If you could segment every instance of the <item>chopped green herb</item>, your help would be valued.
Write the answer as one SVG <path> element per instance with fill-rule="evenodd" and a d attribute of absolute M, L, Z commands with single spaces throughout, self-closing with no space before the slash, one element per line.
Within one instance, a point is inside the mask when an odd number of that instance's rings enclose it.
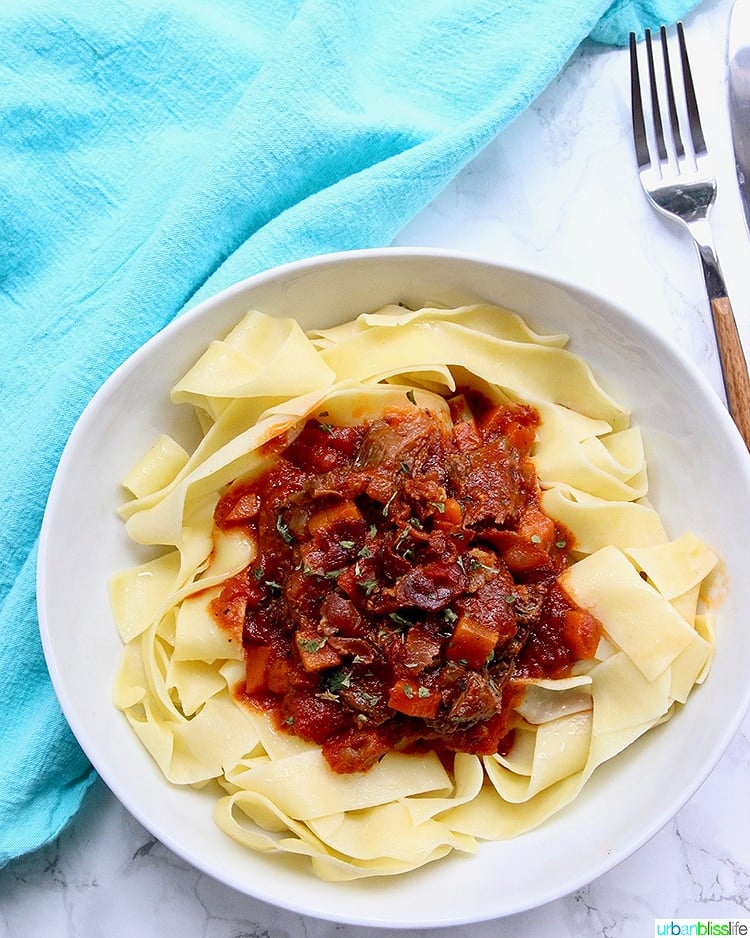
<path fill-rule="evenodd" d="M 358 553 L 358 557 L 363 558 L 369 558 L 373 556 L 371 551 L 367 545 L 364 545 Z"/>
<path fill-rule="evenodd" d="M 427 698 L 431 695 L 429 689 L 421 685 L 420 685 L 418 689 L 418 698 Z"/>
<path fill-rule="evenodd" d="M 357 581 L 357 584 L 365 593 L 368 597 L 370 595 L 377 585 L 377 579 L 368 579 L 363 581 Z"/>
<path fill-rule="evenodd" d="M 515 603 L 517 600 L 517 596 L 514 594 L 509 594 L 504 597 L 506 603 L 511 604 Z"/>
<path fill-rule="evenodd" d="M 399 468 L 402 473 L 408 476 L 411 476 L 411 468 L 409 464 L 405 461 L 400 461 Z"/>
<path fill-rule="evenodd" d="M 431 502 L 430 504 L 441 514 L 445 513 L 446 508 L 444 502 Z"/>
<path fill-rule="evenodd" d="M 302 650 L 311 653 L 315 653 L 321 650 L 327 643 L 327 636 L 321 636 L 320 638 L 310 639 L 301 639 L 298 643 Z"/>
<path fill-rule="evenodd" d="M 333 431 L 333 424 L 327 423 L 318 423 L 318 429 L 322 432 L 330 435 Z"/>
<path fill-rule="evenodd" d="M 399 550 L 404 541 L 408 538 L 411 532 L 411 526 L 407 525 L 400 533 L 395 545 L 395 550 Z"/>
<path fill-rule="evenodd" d="M 291 715 L 284 720 L 285 724 L 289 725 L 293 725 L 295 721 L 294 717 L 295 716 Z"/>
<path fill-rule="evenodd" d="M 287 543 L 291 543 L 294 539 L 294 538 L 288 526 L 284 521 L 281 514 L 278 514 L 276 521 L 276 528 L 283 540 Z"/>
<path fill-rule="evenodd" d="M 272 580 L 265 580 L 264 585 L 272 592 L 281 592 L 282 588 L 281 584 L 276 581 Z"/>
<path fill-rule="evenodd" d="M 410 699 L 414 697 L 414 692 L 411 686 L 407 684 L 403 684 L 402 689 L 405 696 Z"/>
<path fill-rule="evenodd" d="M 397 624 L 403 626 L 407 628 L 411 628 L 414 624 L 412 621 L 397 612 L 389 612 L 389 618 Z"/>
<path fill-rule="evenodd" d="M 328 675 L 325 689 L 332 694 L 338 693 L 343 688 L 347 688 L 351 686 L 351 679 L 352 675 L 350 671 L 343 669 L 337 669 Z"/>
<path fill-rule="evenodd" d="M 410 389 L 406 394 L 408 400 L 414 405 L 416 405 L 416 400 L 415 393 L 413 389 Z"/>
<path fill-rule="evenodd" d="M 368 693 L 363 691 L 360 694 L 361 699 L 369 706 L 374 707 L 379 703 L 381 699 L 380 695 Z"/>
<path fill-rule="evenodd" d="M 345 549 L 351 549 L 355 546 L 355 542 L 351 540 L 340 540 L 338 545 Z"/>
<path fill-rule="evenodd" d="M 314 695 L 319 699 L 332 701 L 337 702 L 339 701 L 339 696 L 328 689 L 325 690 Z"/>
<path fill-rule="evenodd" d="M 385 504 L 382 510 L 383 516 L 387 516 L 389 512 L 390 507 L 397 494 L 395 489 L 391 495 L 388 500 Z"/>
<path fill-rule="evenodd" d="M 447 623 L 452 624 L 456 622 L 459 616 L 450 608 L 443 609 L 443 618 Z"/>
<path fill-rule="evenodd" d="M 567 544 L 566 540 L 562 539 L 555 541 L 555 546 L 560 549 L 566 548 Z"/>
<path fill-rule="evenodd" d="M 538 534 L 533 534 L 530 539 L 532 543 L 536 544 L 540 544 L 542 539 L 541 538 Z"/>
<path fill-rule="evenodd" d="M 483 569 L 492 572 L 497 572 L 495 568 L 487 565 L 480 561 L 475 557 L 469 557 L 469 566 L 471 570 Z"/>

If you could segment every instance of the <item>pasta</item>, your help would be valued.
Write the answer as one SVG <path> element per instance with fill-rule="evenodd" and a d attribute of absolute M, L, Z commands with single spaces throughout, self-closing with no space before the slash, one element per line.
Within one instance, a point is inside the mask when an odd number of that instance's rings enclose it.
<path fill-rule="evenodd" d="M 168 780 L 177 785 L 220 785 L 215 821 L 229 836 L 257 852 L 303 855 L 320 878 L 346 880 L 407 872 L 455 851 L 474 852 L 480 840 L 509 838 L 535 827 L 575 798 L 597 767 L 673 714 L 708 673 L 714 641 L 713 622 L 703 600 L 717 556 L 691 532 L 672 540 L 647 498 L 648 484 L 642 439 L 625 408 L 606 393 L 583 360 L 567 351 L 565 335 L 536 335 L 516 313 L 480 303 L 458 309 L 386 307 L 331 329 L 305 334 L 296 322 L 250 311 L 224 339 L 214 341 L 172 392 L 173 402 L 194 408 L 203 438 L 191 454 L 168 436 L 161 436 L 124 479 L 129 498 L 119 511 L 134 542 L 159 547 L 156 559 L 116 574 L 109 583 L 112 610 L 124 647 L 113 699 Z M 221 498 L 239 482 L 263 478 L 313 418 L 335 428 L 358 427 L 408 405 L 439 428 L 451 420 L 449 403 L 467 389 L 499 408 L 524 408 L 538 416 L 528 443 L 540 490 L 538 509 L 573 536 L 573 545 L 561 542 L 555 578 L 570 603 L 594 616 L 602 630 L 584 658 L 552 677 L 519 668 L 507 677 L 515 693 L 506 743 L 487 752 L 453 750 L 450 760 L 439 747 L 380 753 L 368 771 L 335 771 L 321 745 L 295 734 L 238 694 L 249 681 L 242 617 L 217 617 L 215 609 L 226 604 L 227 587 L 257 560 L 258 543 L 246 526 L 216 523 Z"/>

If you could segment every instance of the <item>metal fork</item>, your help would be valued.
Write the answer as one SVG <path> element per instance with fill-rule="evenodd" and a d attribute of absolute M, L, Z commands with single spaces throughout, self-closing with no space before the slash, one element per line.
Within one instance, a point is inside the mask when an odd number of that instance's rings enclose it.
<path fill-rule="evenodd" d="M 651 31 L 646 29 L 645 39 L 650 95 L 651 135 L 647 134 L 639 76 L 636 34 L 630 33 L 630 53 L 633 133 L 640 179 L 648 199 L 659 211 L 685 225 L 694 239 L 701 261 L 722 370 L 728 408 L 746 444 L 750 449 L 750 379 L 733 312 L 717 256 L 708 219 L 709 210 L 716 197 L 716 181 L 708 167 L 708 157 L 689 62 L 682 23 L 677 23 L 677 31 L 687 125 L 687 134 L 679 117 L 665 26 L 660 29 L 661 52 L 664 68 L 664 79 L 661 97 L 658 88 Z M 683 140 L 683 134 L 689 142 L 687 152 Z M 666 122 L 663 102 L 660 98 L 666 98 Z"/>

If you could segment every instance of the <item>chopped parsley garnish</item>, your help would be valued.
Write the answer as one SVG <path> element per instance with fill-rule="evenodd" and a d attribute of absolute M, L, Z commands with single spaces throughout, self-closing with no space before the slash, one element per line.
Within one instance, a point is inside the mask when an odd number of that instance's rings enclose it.
<path fill-rule="evenodd" d="M 321 650 L 327 643 L 327 636 L 321 636 L 320 638 L 310 639 L 300 639 L 298 643 L 302 650 L 311 653 L 315 653 Z"/>
<path fill-rule="evenodd" d="M 383 507 L 382 512 L 383 516 L 387 516 L 389 512 L 390 507 L 395 498 L 397 494 L 396 489 L 391 495 L 388 500 Z"/>
<path fill-rule="evenodd" d="M 325 690 L 332 694 L 337 694 L 340 690 L 351 686 L 352 672 L 346 669 L 340 668 L 329 673 L 325 680 Z"/>
<path fill-rule="evenodd" d="M 378 584 L 377 579 L 366 579 L 368 580 L 357 581 L 357 585 L 364 591 L 365 595 L 369 596 Z"/>
<path fill-rule="evenodd" d="M 288 526 L 284 521 L 281 514 L 278 514 L 276 521 L 276 529 L 284 541 L 288 544 L 292 542 L 294 538 Z"/>
<path fill-rule="evenodd" d="M 412 621 L 397 612 L 389 612 L 389 618 L 397 624 L 403 626 L 407 628 L 411 628 L 414 624 Z"/>

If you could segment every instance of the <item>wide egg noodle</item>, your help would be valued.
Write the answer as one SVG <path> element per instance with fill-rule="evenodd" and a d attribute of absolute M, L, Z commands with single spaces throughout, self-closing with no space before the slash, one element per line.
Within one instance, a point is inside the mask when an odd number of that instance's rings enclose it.
<path fill-rule="evenodd" d="M 230 332 L 224 339 L 211 342 L 207 350 L 171 392 L 174 403 L 188 403 L 205 411 L 215 419 L 231 401 L 243 398 L 291 398 L 333 383 L 333 374 L 315 351 L 296 320 L 266 316 L 256 311 L 250 311 Z M 290 361 L 294 362 L 294 368 L 287 367 Z"/>
<path fill-rule="evenodd" d="M 610 501 L 564 484 L 556 484 L 548 487 L 542 494 L 542 506 L 548 514 L 576 535 L 576 552 L 590 554 L 604 547 L 612 545 L 621 549 L 662 544 L 668 540 L 661 518 L 654 509 L 640 501 Z"/>
<path fill-rule="evenodd" d="M 665 595 L 643 579 L 624 553 L 610 545 L 574 564 L 561 575 L 562 585 L 576 603 L 590 610 L 603 623 L 607 637 L 626 654 L 647 680 L 654 680 L 665 671 L 690 642 L 695 630 L 671 605 Z"/>
<path fill-rule="evenodd" d="M 483 335 L 514 341 L 561 348 L 567 344 L 568 336 L 564 334 L 541 334 L 533 331 L 519 315 L 509 310 L 486 304 L 476 304 L 450 309 L 429 305 L 416 310 L 395 304 L 390 304 L 373 313 L 364 313 L 354 319 L 326 330 L 315 330 L 310 334 L 315 346 L 321 349 L 341 344 L 355 335 L 374 327 L 397 328 L 416 322 L 441 322 L 446 321 L 457 324 Z"/>
<path fill-rule="evenodd" d="M 640 433 L 634 428 L 612 433 L 606 421 L 586 418 L 561 405 L 540 401 L 535 403 L 541 419 L 536 442 L 532 453 L 541 483 L 545 487 L 551 479 L 558 485 L 568 484 L 607 501 L 628 503 L 645 495 L 647 488 L 644 451 Z"/>
<path fill-rule="evenodd" d="M 588 367 L 581 359 L 564 349 L 527 342 L 516 342 L 483 334 L 449 321 L 414 320 L 398 329 L 378 326 L 356 334 L 339 344 L 324 349 L 321 354 L 340 379 L 348 378 L 363 381 L 377 381 L 402 372 L 415 372 L 417 365 L 439 362 L 464 367 L 484 380 L 511 391 L 520 398 L 532 402 L 536 399 L 562 404 L 587 416 L 605 420 L 613 430 L 626 429 L 629 414 L 599 386 Z"/>
<path fill-rule="evenodd" d="M 224 339 L 214 341 L 173 391 L 173 401 L 193 407 L 203 437 L 191 454 L 163 435 L 125 479 L 131 498 L 119 511 L 134 542 L 162 548 L 162 556 L 111 578 L 111 606 L 125 647 L 114 687 L 115 702 L 164 774 L 172 783 L 202 786 L 214 779 L 225 792 L 215 804 L 215 822 L 230 836 L 253 850 L 307 857 L 316 876 L 337 881 L 403 873 L 457 851 L 473 852 L 479 839 L 511 838 L 537 825 L 573 800 L 597 767 L 671 715 L 709 671 L 714 641 L 713 620 L 702 608 L 703 588 L 717 558 L 692 534 L 670 542 L 658 513 L 647 502 L 648 483 L 643 443 L 626 410 L 600 387 L 588 366 L 565 349 L 566 335 L 538 335 L 518 315 L 483 303 L 457 309 L 388 307 L 308 336 L 293 322 L 250 311 Z M 262 474 L 274 457 L 266 443 L 291 441 L 308 418 L 344 425 L 372 419 L 393 408 L 424 407 L 448 423 L 446 397 L 468 383 L 497 403 L 527 402 L 542 418 L 532 454 L 543 491 L 543 509 L 574 536 L 575 562 L 561 578 L 572 599 L 598 616 L 605 629 L 593 660 L 578 663 L 567 678 L 529 681 L 515 717 L 515 741 L 508 754 L 482 757 L 458 753 L 450 774 L 435 755 L 389 754 L 368 773 L 340 776 L 329 768 L 319 748 L 279 729 L 261 713 L 239 704 L 232 691 L 244 678 L 242 635 L 219 627 L 207 608 L 227 578 L 246 568 L 256 546 L 242 533 L 223 534 L 213 528 L 213 510 L 226 485 Z"/>
<path fill-rule="evenodd" d="M 121 571 L 111 577 L 109 585 L 109 596 L 111 609 L 121 638 L 126 644 L 134 639 L 151 625 L 164 605 L 164 599 L 172 594 L 177 584 L 180 567 L 179 554 L 175 549 L 139 566 Z"/>
<path fill-rule="evenodd" d="M 534 744 L 529 775 L 517 774 L 500 756 L 486 757 L 485 768 L 490 781 L 504 802 L 515 804 L 527 802 L 535 795 L 560 781 L 578 773 L 585 768 L 589 756 L 592 727 L 592 715 L 591 710 L 560 716 L 539 725 L 534 734 Z"/>
<path fill-rule="evenodd" d="M 187 463 L 190 457 L 186 450 L 176 441 L 166 434 L 162 434 L 126 477 L 123 481 L 123 486 L 137 498 L 144 497 L 162 489 L 174 479 Z"/>
<path fill-rule="evenodd" d="M 687 532 L 678 539 L 666 544 L 643 547 L 632 546 L 625 552 L 652 584 L 668 599 L 673 600 L 685 594 L 691 593 L 702 584 L 717 565 L 717 556 L 691 532 Z"/>

